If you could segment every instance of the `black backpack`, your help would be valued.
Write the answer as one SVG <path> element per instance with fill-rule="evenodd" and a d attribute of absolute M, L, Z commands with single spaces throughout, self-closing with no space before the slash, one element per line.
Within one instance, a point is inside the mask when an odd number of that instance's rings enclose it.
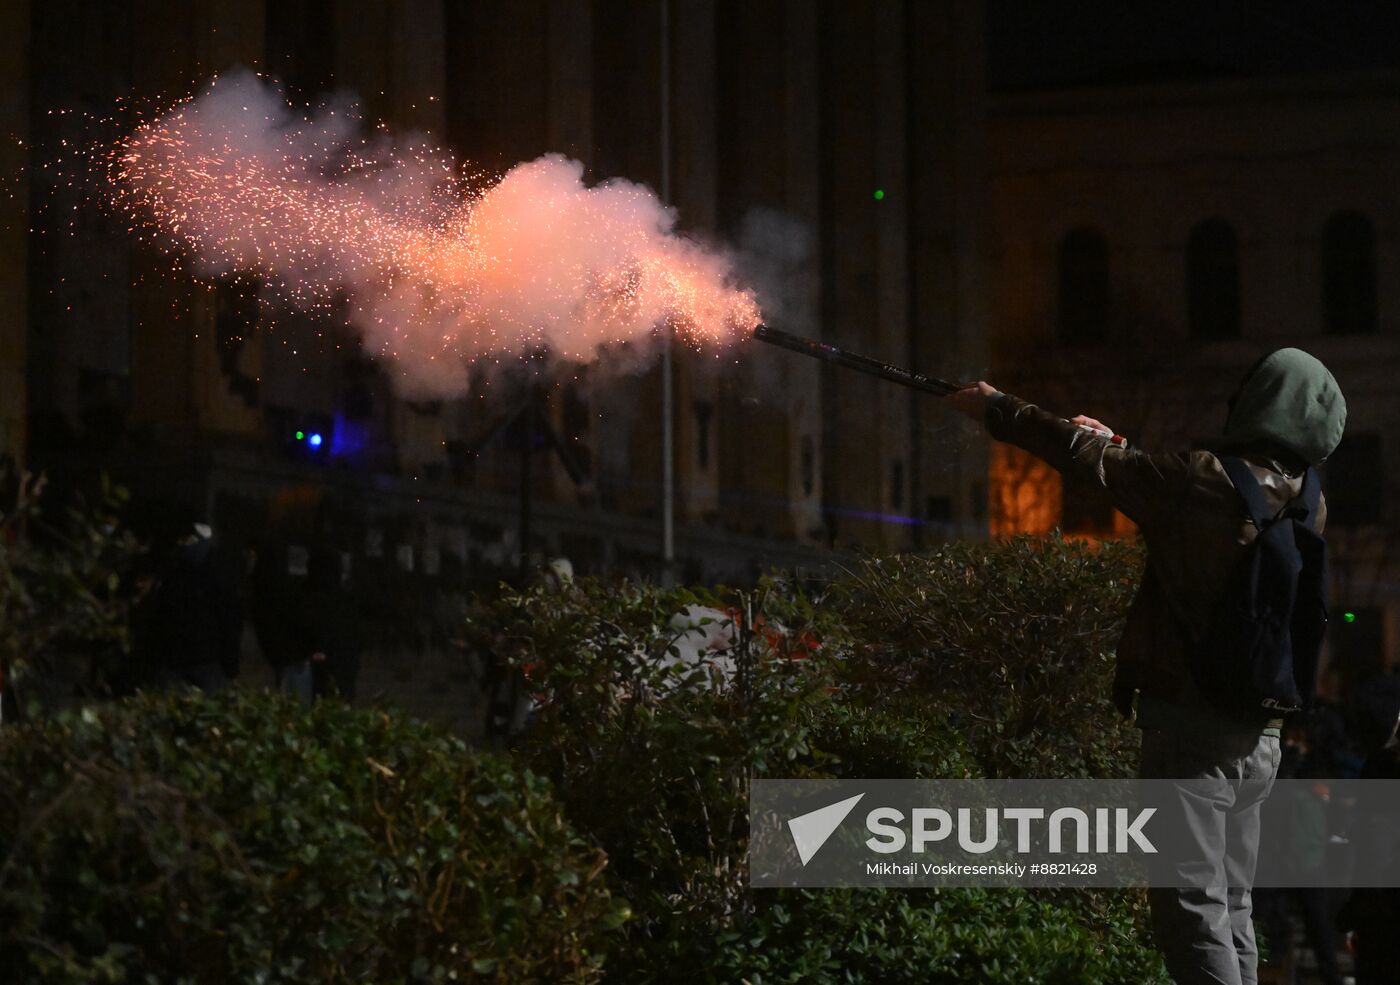
<path fill-rule="evenodd" d="M 1246 463 L 1238 457 L 1220 457 L 1223 468 L 1244 501 L 1250 520 L 1259 531 L 1227 585 L 1204 637 L 1195 648 L 1194 676 L 1205 696 L 1230 717 L 1256 723 L 1307 707 L 1315 698 L 1320 650 L 1327 623 L 1326 546 L 1315 527 L 1321 489 L 1315 469 L 1307 469 L 1300 493 L 1275 514 L 1271 514 L 1259 484 Z"/>

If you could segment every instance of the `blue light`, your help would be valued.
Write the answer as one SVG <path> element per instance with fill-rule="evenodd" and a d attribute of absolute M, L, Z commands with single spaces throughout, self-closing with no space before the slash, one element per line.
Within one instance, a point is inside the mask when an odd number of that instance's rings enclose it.
<path fill-rule="evenodd" d="M 313 432 L 309 435 L 308 440 L 311 447 L 315 448 L 319 448 L 323 442 L 322 434 Z"/>

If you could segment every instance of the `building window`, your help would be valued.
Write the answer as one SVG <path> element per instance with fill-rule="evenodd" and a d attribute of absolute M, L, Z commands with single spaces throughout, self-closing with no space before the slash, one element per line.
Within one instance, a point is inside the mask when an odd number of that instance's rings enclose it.
<path fill-rule="evenodd" d="M 1104 342 L 1108 335 L 1108 269 L 1106 240 L 1101 232 L 1091 227 L 1079 227 L 1069 232 L 1060 243 L 1057 260 L 1058 272 L 1058 299 L 1056 332 L 1059 341 L 1072 344 Z"/>
<path fill-rule="evenodd" d="M 1203 340 L 1231 339 L 1240 337 L 1240 317 L 1238 247 L 1234 230 L 1225 220 L 1215 218 L 1198 223 L 1191 232 L 1187 247 L 1187 290 L 1189 327 L 1192 338 Z"/>
<path fill-rule="evenodd" d="M 1328 526 L 1352 527 L 1382 523 L 1384 511 L 1385 475 L 1379 434 L 1347 434 L 1322 468 L 1323 487 L 1326 500 Z"/>
<path fill-rule="evenodd" d="M 1343 211 L 1333 214 L 1324 224 L 1322 234 L 1322 266 L 1324 330 L 1327 334 L 1351 334 L 1376 332 L 1377 322 L 1375 232 L 1370 222 L 1361 212 Z"/>

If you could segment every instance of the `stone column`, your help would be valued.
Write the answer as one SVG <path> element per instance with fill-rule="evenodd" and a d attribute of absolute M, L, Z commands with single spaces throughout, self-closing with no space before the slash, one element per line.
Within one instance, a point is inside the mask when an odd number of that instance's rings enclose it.
<path fill-rule="evenodd" d="M 335 78 L 337 85 L 356 94 L 369 121 L 390 123 L 393 136 L 400 138 L 412 132 L 428 132 L 442 140 L 445 115 L 444 82 L 446 50 L 444 4 L 439 0 L 342 0 L 335 4 L 334 31 Z"/>
<path fill-rule="evenodd" d="M 233 383 L 223 365 L 218 328 L 219 293 L 192 282 L 191 277 L 170 275 L 171 259 L 148 248 L 136 248 L 131 259 L 130 326 L 130 364 L 133 425 L 152 428 L 158 438 L 186 445 L 199 431 L 254 432 L 261 426 L 257 408 Z M 173 0 L 134 0 L 131 13 L 133 38 L 140 39 L 132 60 L 132 84 L 138 95 L 171 101 L 193 86 L 203 86 L 212 75 L 237 65 L 258 66 L 262 61 L 265 36 L 262 5 L 228 5 L 209 0 L 190 3 Z M 252 379 L 261 374 L 259 347 L 248 345 L 232 360 L 232 373 Z"/>
<path fill-rule="evenodd" d="M 905 335 L 903 303 L 897 294 L 905 276 L 897 239 L 905 224 L 896 213 L 904 197 L 903 166 L 898 158 L 904 123 L 898 83 L 902 76 L 902 3 L 855 2 L 827 7 L 823 27 L 823 215 L 821 233 L 823 264 L 823 321 L 834 343 L 889 359 L 899 355 Z M 830 366 L 823 368 L 824 434 L 823 507 L 836 543 L 887 546 L 895 540 L 888 521 L 891 464 L 906 443 L 909 395 L 871 378 Z"/>
<path fill-rule="evenodd" d="M 908 359 L 916 369 L 955 380 L 975 378 L 987 367 L 984 232 L 986 221 L 984 56 L 980 5 L 972 0 L 959 0 L 946 6 L 914 4 L 910 9 L 910 36 L 919 39 L 919 55 L 910 63 L 910 114 L 911 328 Z M 984 536 L 987 528 L 987 441 L 969 436 L 971 428 L 935 400 L 921 398 L 915 405 L 912 433 L 911 478 L 912 510 L 926 523 L 918 529 L 922 543 L 933 543 L 949 536 Z"/>
<path fill-rule="evenodd" d="M 591 165 L 593 154 L 593 8 L 590 0 L 549 0 L 546 13 L 547 33 L 547 146 L 550 151 L 561 153 L 583 162 L 586 167 Z"/>
<path fill-rule="evenodd" d="M 0 174 L 11 176 L 14 182 L 0 198 L 0 298 L 5 298 L 0 323 L 0 459 L 10 455 L 23 464 L 25 453 L 27 409 L 26 400 L 26 341 L 28 330 L 28 223 L 29 91 L 28 87 L 30 30 L 28 0 L 18 0 L 0 6 L 0 130 L 8 138 L 0 142 Z"/>
<path fill-rule="evenodd" d="M 692 0 L 672 3 L 672 201 L 684 230 L 712 236 L 717 230 L 716 169 L 716 13 L 714 0 Z M 696 354 L 679 345 L 674 349 L 675 468 L 678 517 L 685 523 L 702 523 L 715 518 L 719 505 L 719 382 L 722 366 L 712 353 Z"/>
<path fill-rule="evenodd" d="M 801 334 L 820 335 L 822 256 L 816 245 L 821 213 L 821 108 L 817 95 L 820 91 L 820 7 L 805 0 L 785 0 L 784 107 L 787 137 L 784 149 L 784 209 L 805 245 L 806 254 L 796 260 L 787 301 L 789 324 L 781 327 Z M 821 536 L 822 442 L 822 388 L 820 363 L 784 354 L 786 411 L 789 421 L 786 456 L 786 495 L 794 539 L 808 542 Z"/>
<path fill-rule="evenodd" d="M 170 275 L 171 260 L 149 246 L 135 246 L 131 255 L 129 346 L 132 426 L 153 436 L 158 444 L 192 442 L 200 420 L 194 394 L 196 383 L 196 337 L 203 312 L 204 292 L 192 286 L 187 277 Z M 184 93 L 190 84 L 198 14 L 179 0 L 133 0 L 131 14 L 133 47 L 131 82 L 137 96 L 164 100 Z"/>
<path fill-rule="evenodd" d="M 211 293 L 193 284 L 185 283 L 194 338 L 191 346 L 193 386 L 192 398 L 201 427 L 207 431 L 255 435 L 262 429 L 262 415 L 256 385 L 263 372 L 263 349 L 258 343 L 258 305 L 251 291 L 223 283 Z M 226 4 L 203 0 L 190 8 L 193 27 L 192 71 L 201 74 L 226 71 L 235 66 L 256 67 L 262 62 L 265 42 L 264 4 Z"/>
<path fill-rule="evenodd" d="M 548 0 L 545 11 L 545 59 L 546 89 L 544 150 L 560 153 L 582 162 L 587 170 L 593 160 L 593 75 L 593 6 L 590 0 Z M 596 445 L 594 402 L 590 389 L 591 376 L 585 367 L 576 383 L 571 372 L 551 394 L 549 406 L 550 420 L 556 434 L 571 449 L 586 448 L 591 451 Z M 568 502 L 593 492 L 591 476 L 580 487 L 552 454 L 540 470 L 547 474 L 554 499 Z"/>
<path fill-rule="evenodd" d="M 876 293 L 873 317 L 878 357 L 896 364 L 907 364 L 909 357 L 908 146 L 906 53 L 909 45 L 906 3 L 879 3 L 874 8 L 875 64 L 870 92 L 874 134 L 874 188 L 868 192 L 868 201 L 874 205 L 875 275 Z M 883 383 L 878 387 L 880 428 L 879 503 L 884 516 L 878 539 L 883 548 L 904 548 L 910 544 L 913 527 L 906 522 L 910 517 L 910 421 L 918 394 Z M 876 191 L 883 192 L 884 198 L 876 199 Z"/>
<path fill-rule="evenodd" d="M 405 144 L 424 134 L 441 146 L 447 139 L 445 90 L 446 50 L 443 4 L 426 0 L 361 0 L 336 4 L 334 54 L 337 85 L 357 95 L 368 126 L 386 123 L 391 139 Z M 447 471 L 447 441 L 460 439 L 460 408 L 436 402 L 409 402 L 401 399 L 391 386 L 379 390 L 387 405 L 383 408 L 385 432 L 404 474 L 414 481 L 423 481 Z M 339 350 L 325 354 L 327 375 L 334 377 L 330 364 L 334 361 L 338 370 L 345 357 Z M 335 412 L 342 412 L 346 395 L 341 386 L 330 397 Z M 390 380 L 394 375 L 392 366 L 386 366 Z"/>
<path fill-rule="evenodd" d="M 758 4 L 727 0 L 721 5 L 717 47 L 718 62 L 717 175 L 721 231 L 740 247 L 741 275 L 757 288 L 768 319 L 788 331 L 813 331 L 798 324 L 801 306 L 799 240 L 815 236 L 802 211 L 805 187 L 794 163 L 805 157 L 808 170 L 817 151 L 809 129 L 819 113 L 813 88 L 796 97 L 788 91 L 791 77 L 813 82 L 818 56 L 815 25 L 820 14 L 812 5 Z M 720 435 L 720 495 L 725 525 L 742 533 L 788 539 L 816 526 L 816 517 L 802 514 L 800 496 L 794 498 L 801 447 L 799 413 L 811 396 L 813 374 L 820 369 L 790 354 L 758 344 L 745 343 L 724 361 L 718 415 Z"/>

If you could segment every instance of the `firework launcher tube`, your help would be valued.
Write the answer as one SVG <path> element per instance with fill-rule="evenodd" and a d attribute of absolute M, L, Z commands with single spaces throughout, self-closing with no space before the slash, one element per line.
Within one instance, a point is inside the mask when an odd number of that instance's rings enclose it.
<path fill-rule="evenodd" d="M 821 360 L 834 363 L 924 392 L 945 396 L 962 389 L 963 385 L 927 376 L 846 351 L 825 343 L 773 329 L 760 324 L 752 333 L 756 339 Z"/>
<path fill-rule="evenodd" d="M 848 352 L 826 343 L 785 332 L 761 324 L 753 330 L 753 337 L 764 342 L 824 361 L 833 363 L 917 390 L 939 396 L 947 396 L 964 388 L 964 384 L 955 383 L 884 363 L 872 358 Z M 1077 426 L 1086 431 L 1107 438 L 1114 444 L 1126 447 L 1126 438 L 1108 431 L 1081 424 Z"/>

